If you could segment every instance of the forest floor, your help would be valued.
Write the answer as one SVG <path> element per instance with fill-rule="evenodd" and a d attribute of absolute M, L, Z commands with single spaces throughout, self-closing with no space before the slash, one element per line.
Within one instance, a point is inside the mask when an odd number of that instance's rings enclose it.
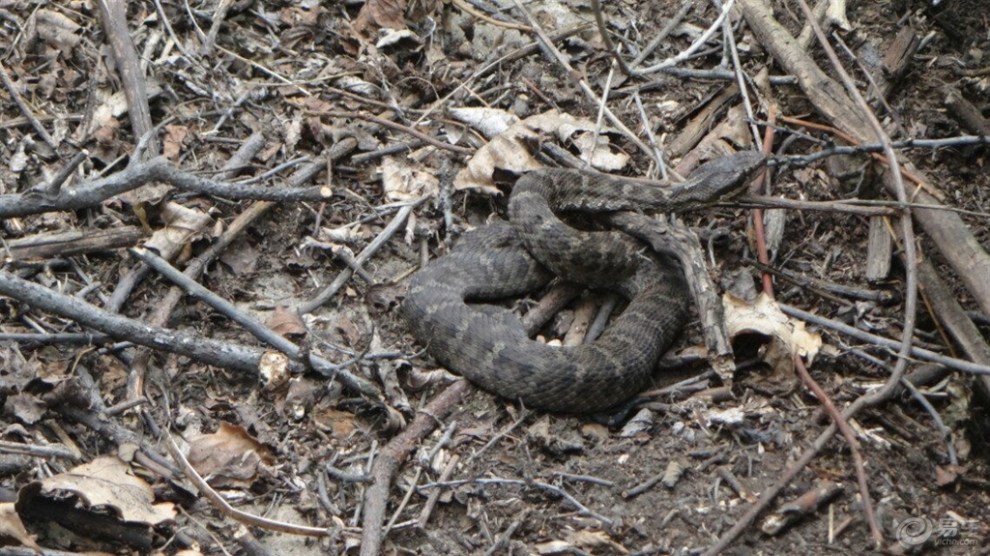
<path fill-rule="evenodd" d="M 987 393 L 990 369 L 990 175 L 984 136 L 990 136 L 990 7 L 982 0 L 856 2 L 821 19 L 829 42 L 865 103 L 850 95 L 795 0 L 739 0 L 720 25 L 721 2 L 631 1 L 602 5 L 571 0 L 282 2 L 242 0 L 203 3 L 0 0 L 0 234 L 5 262 L 0 274 L 0 538 L 0 554 L 133 553 L 196 554 L 676 554 L 990 553 Z M 700 378 L 646 393 L 631 406 L 607 415 L 559 415 L 530 409 L 471 386 L 436 364 L 398 313 L 410 276 L 427 261 L 445 255 L 465 231 L 505 217 L 505 184 L 492 176 L 570 164 L 635 177 L 687 176 L 699 162 L 749 148 L 774 153 L 774 163 L 744 198 L 680 217 L 700 235 L 708 271 L 745 333 L 734 333 L 735 363 L 710 371 L 697 314 L 667 359 Z M 524 312 L 563 292 L 568 303 L 537 332 L 543 340 L 571 342 L 609 297 L 556 285 L 512 305 Z M 896 147 L 903 179 L 890 169 L 865 112 L 867 106 Z"/>

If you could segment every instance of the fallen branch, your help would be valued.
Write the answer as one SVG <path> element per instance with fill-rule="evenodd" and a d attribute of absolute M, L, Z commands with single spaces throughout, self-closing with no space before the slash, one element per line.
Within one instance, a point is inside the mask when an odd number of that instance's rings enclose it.
<path fill-rule="evenodd" d="M 459 405 L 461 401 L 472 388 L 468 381 L 461 379 L 451 384 L 428 404 L 419 411 L 415 419 L 402 433 L 391 439 L 375 460 L 371 472 L 374 482 L 365 492 L 364 499 L 365 509 L 360 552 L 360 556 L 376 556 L 381 553 L 382 533 L 389 493 L 393 478 L 401 465 L 424 437 L 432 432 L 443 417 Z"/>
<path fill-rule="evenodd" d="M 84 326 L 100 331 L 113 338 L 185 356 L 202 363 L 247 372 L 257 372 L 262 358 L 268 352 L 260 348 L 218 341 L 200 336 L 147 325 L 138 321 L 108 312 L 71 296 L 65 295 L 20 278 L 6 271 L 0 271 L 0 293 L 35 307 L 72 320 Z M 379 399 L 376 386 L 365 380 L 336 367 L 323 370 L 330 376 L 338 376 L 344 385 L 373 399 Z M 314 360 L 314 369 L 320 370 L 319 362 Z"/>
<path fill-rule="evenodd" d="M 269 188 L 216 181 L 200 177 L 174 167 L 165 158 L 159 157 L 145 162 L 132 165 L 108 177 L 84 183 L 68 190 L 63 189 L 53 196 L 44 190 L 33 189 L 27 192 L 0 196 L 0 219 L 54 211 L 75 210 L 95 206 L 119 194 L 136 189 L 150 182 L 157 181 L 166 183 L 181 190 L 236 200 L 252 199 L 278 202 L 325 201 L 332 195 L 328 188 L 320 187 L 296 188 Z"/>

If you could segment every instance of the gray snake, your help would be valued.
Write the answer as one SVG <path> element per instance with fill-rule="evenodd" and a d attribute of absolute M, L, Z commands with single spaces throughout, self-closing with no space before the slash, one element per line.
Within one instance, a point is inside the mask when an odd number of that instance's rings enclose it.
<path fill-rule="evenodd" d="M 764 156 L 748 150 L 702 164 L 683 184 L 667 189 L 627 179 L 567 169 L 545 169 L 527 173 L 516 182 L 509 200 L 510 223 L 489 224 L 466 233 L 450 252 L 420 269 L 412 278 L 401 310 L 415 337 L 438 362 L 487 390 L 537 409 L 573 413 L 592 412 L 611 408 L 635 395 L 650 384 L 655 364 L 688 322 L 689 290 L 680 267 L 619 231 L 581 231 L 562 222 L 555 213 L 574 211 L 597 213 L 647 209 L 673 212 L 700 207 L 741 191 L 746 179 L 764 164 Z M 573 347 L 553 347 L 528 338 L 519 319 L 509 310 L 491 305 L 469 303 L 518 296 L 546 285 L 556 275 L 595 288 L 613 289 L 629 300 L 628 306 L 595 342 Z"/>

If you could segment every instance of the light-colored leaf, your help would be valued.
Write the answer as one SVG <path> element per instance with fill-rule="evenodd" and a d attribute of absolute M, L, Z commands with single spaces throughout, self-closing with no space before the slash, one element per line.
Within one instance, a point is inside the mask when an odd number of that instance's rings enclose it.
<path fill-rule="evenodd" d="M 132 474 L 128 465 L 115 456 L 103 456 L 66 472 L 41 480 L 41 493 L 49 496 L 62 497 L 69 493 L 77 496 L 90 507 L 104 506 L 114 508 L 123 521 L 149 524 L 154 526 L 175 518 L 175 511 L 172 503 L 162 503 L 154 504 L 154 492 L 144 480 Z"/>

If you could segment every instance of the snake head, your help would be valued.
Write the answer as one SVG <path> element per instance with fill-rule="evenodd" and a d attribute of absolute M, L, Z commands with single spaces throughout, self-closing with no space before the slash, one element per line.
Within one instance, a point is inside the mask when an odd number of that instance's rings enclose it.
<path fill-rule="evenodd" d="M 686 182 L 679 185 L 671 192 L 671 203 L 682 210 L 687 210 L 707 206 L 742 194 L 746 189 L 748 180 L 767 163 L 767 157 L 758 151 L 741 151 L 730 155 L 709 161 L 701 165 L 691 173 Z"/>

